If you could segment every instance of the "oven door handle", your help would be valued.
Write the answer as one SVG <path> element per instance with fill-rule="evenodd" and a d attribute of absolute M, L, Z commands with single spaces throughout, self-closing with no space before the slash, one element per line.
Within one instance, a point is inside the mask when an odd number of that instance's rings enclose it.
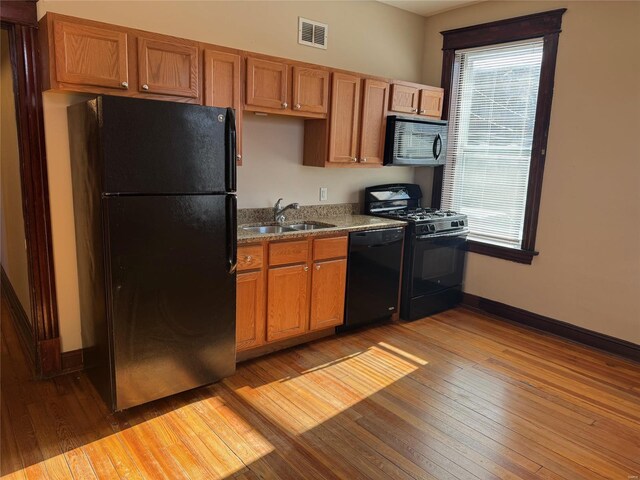
<path fill-rule="evenodd" d="M 468 228 L 463 230 L 459 230 L 452 232 L 447 232 L 431 234 L 415 236 L 417 240 L 427 240 L 436 238 L 459 237 L 468 236 L 469 232 Z"/>

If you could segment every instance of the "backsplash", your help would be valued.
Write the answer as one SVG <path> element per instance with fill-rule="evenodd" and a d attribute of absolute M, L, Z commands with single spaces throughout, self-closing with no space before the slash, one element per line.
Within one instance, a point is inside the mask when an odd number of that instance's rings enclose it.
<path fill-rule="evenodd" d="M 299 210 L 291 209 L 285 212 L 287 221 L 303 220 L 312 217 L 325 217 L 360 214 L 361 210 L 360 204 L 356 203 L 344 203 L 340 204 L 312 205 L 300 206 Z M 237 219 L 238 224 L 264 223 L 274 222 L 274 210 L 272 206 L 271 208 L 251 208 L 239 209 Z"/>

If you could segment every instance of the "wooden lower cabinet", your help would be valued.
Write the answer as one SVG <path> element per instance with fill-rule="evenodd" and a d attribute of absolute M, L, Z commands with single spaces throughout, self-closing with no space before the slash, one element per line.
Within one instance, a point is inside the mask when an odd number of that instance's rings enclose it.
<path fill-rule="evenodd" d="M 344 314 L 347 259 L 338 259 L 327 261 L 315 262 L 312 271 L 311 301 L 309 329 L 313 331 L 343 324 Z"/>
<path fill-rule="evenodd" d="M 238 247 L 237 304 L 236 331 L 238 352 L 255 349 L 251 354 L 268 348 L 277 349 L 296 337 L 307 336 L 322 332 L 343 323 L 346 284 L 347 252 L 347 236 L 308 238 L 303 240 L 264 242 L 260 244 L 246 245 Z"/>
<path fill-rule="evenodd" d="M 259 270 L 250 272 L 238 273 L 237 278 L 236 307 L 236 342 L 238 351 L 244 350 L 262 345 L 265 340 L 265 289 L 264 272 Z"/>
<path fill-rule="evenodd" d="M 268 274 L 267 317 L 267 341 L 274 341 L 302 334 L 307 331 L 308 313 L 308 285 L 309 267 L 305 264 L 300 264 L 284 267 L 270 268 Z"/>

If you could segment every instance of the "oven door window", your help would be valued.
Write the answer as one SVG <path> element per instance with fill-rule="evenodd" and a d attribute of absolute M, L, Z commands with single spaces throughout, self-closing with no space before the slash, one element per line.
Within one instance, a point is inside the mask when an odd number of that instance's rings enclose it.
<path fill-rule="evenodd" d="M 466 241 L 465 237 L 457 237 L 443 237 L 416 239 L 414 254 L 412 286 L 412 297 L 434 293 L 444 289 L 461 285 L 463 278 Z"/>

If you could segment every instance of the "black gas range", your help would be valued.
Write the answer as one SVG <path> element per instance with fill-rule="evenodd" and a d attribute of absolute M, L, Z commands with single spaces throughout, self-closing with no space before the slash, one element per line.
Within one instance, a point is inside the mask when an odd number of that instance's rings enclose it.
<path fill-rule="evenodd" d="M 442 211 L 421 207 L 422 193 L 420 187 L 414 184 L 387 184 L 365 188 L 365 210 L 367 214 L 407 221 L 401 294 L 400 317 L 406 320 L 415 320 L 451 308 L 462 300 L 462 286 L 466 253 L 466 238 L 469 232 L 466 215 L 450 211 Z"/>

